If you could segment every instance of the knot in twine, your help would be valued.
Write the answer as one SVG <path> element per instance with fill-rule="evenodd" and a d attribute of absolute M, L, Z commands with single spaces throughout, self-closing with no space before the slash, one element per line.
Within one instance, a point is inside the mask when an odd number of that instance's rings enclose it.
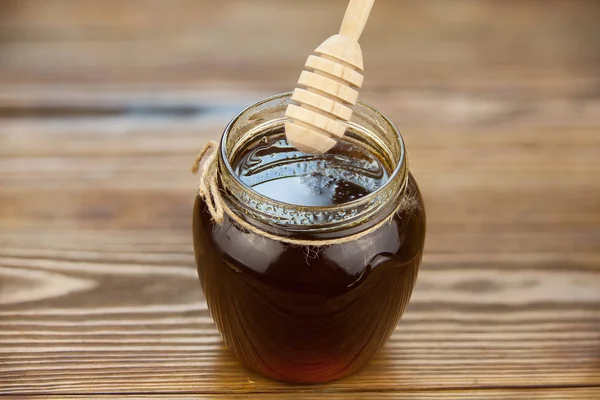
<path fill-rule="evenodd" d="M 397 212 L 404 209 L 408 210 L 418 207 L 418 201 L 406 192 L 402 200 L 389 216 L 368 229 L 351 235 L 335 239 L 317 240 L 301 240 L 269 233 L 250 224 L 231 210 L 223 199 L 219 188 L 218 167 L 218 144 L 214 141 L 210 141 L 205 144 L 192 165 L 191 171 L 195 174 L 200 173 L 198 193 L 204 201 L 215 223 L 222 225 L 225 214 L 231 219 L 246 230 L 270 239 L 293 245 L 304 246 L 326 246 L 345 243 L 357 240 L 375 231 L 385 224 L 390 224 Z"/>

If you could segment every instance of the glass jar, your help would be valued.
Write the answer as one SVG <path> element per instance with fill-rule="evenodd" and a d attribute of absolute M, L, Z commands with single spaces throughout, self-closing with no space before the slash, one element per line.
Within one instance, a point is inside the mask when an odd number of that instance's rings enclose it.
<path fill-rule="evenodd" d="M 394 124 L 374 108 L 359 102 L 356 106 L 340 150 L 329 155 L 305 155 L 286 145 L 283 126 L 285 110 L 290 101 L 290 92 L 265 99 L 245 109 L 230 122 L 221 139 L 216 157 L 220 199 L 228 211 L 220 223 L 215 222 L 203 197 L 198 195 L 194 206 L 193 231 L 196 262 L 200 279 L 210 312 L 227 346 L 246 367 L 278 380 L 305 383 L 325 382 L 345 376 L 364 366 L 386 342 L 394 330 L 411 296 L 422 257 L 425 234 L 425 212 L 417 184 L 409 172 L 403 139 Z M 296 195 L 295 181 L 281 181 L 273 197 L 258 190 L 261 182 L 277 182 L 278 174 L 289 175 L 305 183 L 316 178 L 322 190 L 337 178 L 332 202 L 312 201 Z M 239 166 L 243 161 L 254 170 L 247 175 Z M 355 184 L 371 188 L 363 191 L 353 189 Z M 358 165 L 367 172 L 356 173 Z M 354 183 L 341 185 L 349 179 Z"/>

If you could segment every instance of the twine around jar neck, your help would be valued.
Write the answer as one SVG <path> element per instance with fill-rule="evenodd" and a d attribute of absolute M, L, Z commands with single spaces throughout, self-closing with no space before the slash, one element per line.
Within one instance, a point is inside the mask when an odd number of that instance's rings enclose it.
<path fill-rule="evenodd" d="M 258 235 L 287 244 L 301 246 L 327 246 L 355 241 L 370 234 L 386 224 L 390 224 L 395 214 L 403 210 L 408 210 L 415 207 L 415 201 L 409 193 L 405 193 L 398 205 L 388 216 L 376 224 L 365 230 L 351 235 L 335 239 L 313 240 L 305 240 L 295 239 L 270 233 L 256 227 L 237 215 L 227 204 L 223 198 L 219 182 L 218 154 L 219 147 L 216 141 L 207 141 L 193 163 L 191 170 L 194 174 L 200 173 L 198 193 L 205 203 L 214 222 L 219 225 L 223 224 L 225 215 L 246 230 Z M 402 190 L 408 190 L 406 182 L 402 185 Z"/>
<path fill-rule="evenodd" d="M 191 169 L 192 173 L 197 174 L 202 164 L 202 170 L 200 176 L 198 193 L 205 202 L 214 221 L 218 224 L 222 224 L 224 217 L 223 199 L 221 197 L 218 181 L 218 162 L 217 157 L 218 151 L 218 144 L 214 141 L 208 141 L 201 150 L 194 162 Z"/>

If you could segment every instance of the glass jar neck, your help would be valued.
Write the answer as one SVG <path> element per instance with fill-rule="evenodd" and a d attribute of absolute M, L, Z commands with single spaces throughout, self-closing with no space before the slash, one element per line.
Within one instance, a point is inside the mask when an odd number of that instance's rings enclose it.
<path fill-rule="evenodd" d="M 306 206 L 284 203 L 262 195 L 243 182 L 237 173 L 233 161 L 257 137 L 266 137 L 277 132 L 281 133 L 286 120 L 285 111 L 290 101 L 291 93 L 285 93 L 262 100 L 239 113 L 227 126 L 222 138 L 218 158 L 218 165 L 221 188 L 225 194 L 222 199 L 227 202 L 230 209 L 251 224 L 265 230 L 285 236 L 295 236 L 330 235 L 340 231 L 349 232 L 363 230 L 387 217 L 399 205 L 408 181 L 408 169 L 404 143 L 399 132 L 392 122 L 372 107 L 360 102 L 355 106 L 352 118 L 347 127 L 344 139 L 378 156 L 385 165 L 390 174 L 388 180 L 376 190 L 358 199 L 340 204 L 323 206 Z"/>

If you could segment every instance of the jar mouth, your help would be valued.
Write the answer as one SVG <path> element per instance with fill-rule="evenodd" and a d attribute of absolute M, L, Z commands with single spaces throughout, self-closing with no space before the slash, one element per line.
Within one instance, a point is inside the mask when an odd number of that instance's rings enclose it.
<path fill-rule="evenodd" d="M 234 117 L 227 126 L 221 140 L 220 146 L 221 158 L 223 165 L 239 185 L 252 192 L 257 196 L 271 203 L 278 203 L 284 206 L 288 206 L 300 207 L 308 211 L 312 211 L 317 212 L 326 209 L 333 210 L 342 207 L 356 206 L 370 201 L 378 197 L 383 192 L 387 190 L 389 185 L 400 177 L 400 175 L 404 175 L 406 170 L 406 156 L 403 138 L 393 122 L 386 117 L 374 107 L 364 102 L 358 101 L 356 106 L 377 114 L 393 129 L 400 143 L 400 151 L 398 160 L 390 160 L 396 164 L 394 168 L 390 173 L 388 179 L 378 188 L 360 199 L 354 200 L 337 205 L 315 206 L 303 206 L 291 203 L 282 202 L 260 194 L 242 180 L 236 172 L 234 167 L 230 161 L 227 143 L 232 128 L 241 117 L 253 109 L 261 105 L 291 96 L 291 92 L 287 92 L 268 97 L 245 108 Z M 287 120 L 284 118 L 280 118 L 267 121 L 272 123 Z"/>
<path fill-rule="evenodd" d="M 244 182 L 236 171 L 236 166 L 232 165 L 236 152 L 235 147 L 238 142 L 245 142 L 239 138 L 232 138 L 236 131 L 243 127 L 251 125 L 241 138 L 248 138 L 262 132 L 278 124 L 283 124 L 287 119 L 283 114 L 291 97 L 290 91 L 265 98 L 245 108 L 234 117 L 226 127 L 220 142 L 219 167 L 222 172 L 221 180 L 228 189 L 235 185 L 237 192 L 247 192 L 241 197 L 234 194 L 242 207 L 252 207 L 252 202 L 269 204 L 272 208 L 286 210 L 293 209 L 303 214 L 318 215 L 347 215 L 343 222 L 362 219 L 376 209 L 375 205 L 400 196 L 403 192 L 408 180 L 408 170 L 404 140 L 393 122 L 372 106 L 359 100 L 355 106 L 352 120 L 346 124 L 348 128 L 347 133 L 352 129 L 366 131 L 380 130 L 388 136 L 388 143 L 377 137 L 370 138 L 379 143 L 376 147 L 386 150 L 390 164 L 387 180 L 374 190 L 360 198 L 339 204 L 327 205 L 301 205 L 280 201 L 263 195 Z M 269 212 L 264 211 L 258 215 L 267 214 L 268 225 L 282 225 L 289 229 L 295 226 L 304 231 L 308 230 L 306 225 L 319 225 L 322 229 L 331 223 L 342 222 L 318 218 L 307 223 L 301 222 L 302 218 L 287 220 L 280 215 L 275 217 Z M 281 108 L 281 112 L 275 117 L 268 115 L 273 108 Z M 253 209 L 249 214 L 256 216 L 257 210 Z M 390 151 L 391 146 L 396 151 Z M 353 212 L 346 213 L 349 209 Z M 367 127 L 362 125 L 372 125 Z"/>

